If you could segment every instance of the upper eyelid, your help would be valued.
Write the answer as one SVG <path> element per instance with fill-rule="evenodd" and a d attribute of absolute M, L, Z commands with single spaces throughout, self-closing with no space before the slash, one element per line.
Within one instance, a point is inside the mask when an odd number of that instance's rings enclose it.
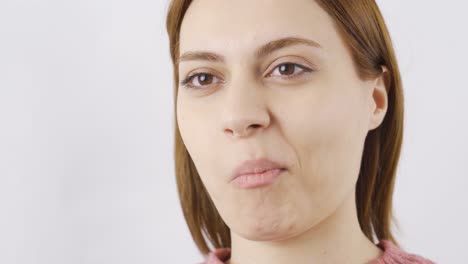
<path fill-rule="evenodd" d="M 308 62 L 307 63 L 305 59 L 299 56 L 292 55 L 288 55 L 279 58 L 273 61 L 267 68 L 268 70 L 270 67 L 270 65 L 275 65 L 272 69 L 267 72 L 269 72 L 281 65 L 284 64 L 294 64 L 307 69 L 308 68 L 312 70 L 315 70 L 317 67 L 312 63 Z M 297 60 L 299 60 L 302 62 L 297 62 Z M 291 59 L 294 58 L 296 59 Z"/>
<path fill-rule="evenodd" d="M 271 63 L 276 65 L 274 67 L 267 71 L 268 72 L 265 76 L 265 77 L 271 75 L 273 71 L 281 65 L 287 64 L 291 64 L 296 66 L 300 68 L 304 71 L 308 70 L 315 71 L 316 67 L 312 66 L 307 66 L 303 63 L 291 61 L 282 61 L 284 62 L 274 63 L 275 62 Z M 205 70 L 201 69 L 203 70 L 197 70 L 193 73 L 188 74 L 186 78 L 183 80 L 188 80 L 188 79 L 196 77 L 197 75 L 204 74 L 208 74 L 217 78 L 218 78 L 217 73 L 213 73 L 213 72 L 209 70 Z M 276 60 L 277 61 L 280 59 Z"/>
<path fill-rule="evenodd" d="M 267 76 L 271 75 L 274 71 L 276 69 L 280 66 L 286 64 L 290 64 L 302 69 L 303 71 L 307 71 L 309 70 L 314 71 L 314 68 L 308 67 L 310 66 L 305 66 L 299 63 L 289 62 L 283 62 L 278 64 L 274 67 L 268 72 Z"/>
<path fill-rule="evenodd" d="M 310 72 L 314 72 L 316 70 L 312 67 L 310 67 L 302 65 L 303 64 L 287 61 L 286 62 L 278 63 L 272 70 L 268 71 L 268 72 L 265 77 L 267 77 L 271 75 L 278 66 L 286 64 L 291 64 L 297 67 L 302 69 L 303 73 L 298 74 L 296 74 L 300 76 L 304 73 Z M 216 75 L 208 71 L 197 71 L 197 72 L 189 74 L 189 75 L 179 83 L 182 85 L 190 85 L 193 79 L 202 74 L 207 74 L 219 79 Z M 223 84 L 224 81 L 219 82 Z"/>
<path fill-rule="evenodd" d="M 278 57 L 266 66 L 266 69 L 270 69 L 271 65 L 276 64 L 275 68 L 280 65 L 286 63 L 298 64 L 300 66 L 314 70 L 318 70 L 318 66 L 314 63 L 312 63 L 309 59 L 305 59 L 302 55 L 298 55 L 288 54 L 290 55 L 286 55 Z M 201 70 L 194 70 L 200 73 L 209 73 L 215 75 L 215 74 Z M 189 76 L 193 74 L 188 73 L 190 74 L 188 74 L 184 76 Z M 274 68 L 269 71 L 267 72 L 269 72 L 274 69 Z M 202 68 L 200 69 L 204 68 L 206 67 L 200 67 Z M 281 61 L 278 63 L 276 62 Z"/>

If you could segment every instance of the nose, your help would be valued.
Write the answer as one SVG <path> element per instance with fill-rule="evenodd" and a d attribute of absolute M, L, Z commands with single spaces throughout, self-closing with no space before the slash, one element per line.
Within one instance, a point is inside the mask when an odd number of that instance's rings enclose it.
<path fill-rule="evenodd" d="M 234 138 L 239 138 L 248 137 L 260 130 L 262 130 L 268 127 L 270 122 L 270 117 L 267 99 L 261 86 L 253 84 L 254 82 L 247 83 L 248 81 L 244 79 L 244 81 L 231 82 L 231 84 L 226 89 L 223 107 L 222 108 L 222 116 L 224 132 L 227 136 Z"/>

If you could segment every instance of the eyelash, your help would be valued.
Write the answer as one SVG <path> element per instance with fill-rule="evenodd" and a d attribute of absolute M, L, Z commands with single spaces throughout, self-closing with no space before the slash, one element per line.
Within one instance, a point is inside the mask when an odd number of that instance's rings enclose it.
<path fill-rule="evenodd" d="M 180 83 L 183 87 L 185 87 L 189 89 L 200 89 L 204 86 L 209 86 L 207 85 L 203 85 L 199 86 L 191 85 L 190 82 L 196 77 L 202 75 L 214 76 L 212 74 L 205 72 L 199 72 L 190 75 Z M 302 69 L 302 73 L 291 75 L 284 75 L 287 76 L 282 79 L 292 79 L 302 75 L 309 72 L 313 72 L 313 70 L 309 68 L 299 64 L 293 63 L 282 63 L 275 67 L 272 72 L 273 72 L 278 68 L 283 65 L 291 65 L 295 67 L 297 66 L 298 68 Z M 268 76 L 271 75 L 270 73 Z"/>

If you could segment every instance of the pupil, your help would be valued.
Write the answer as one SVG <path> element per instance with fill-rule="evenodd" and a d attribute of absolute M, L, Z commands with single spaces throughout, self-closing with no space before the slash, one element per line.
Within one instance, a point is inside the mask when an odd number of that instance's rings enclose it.
<path fill-rule="evenodd" d="M 291 70 L 291 68 L 294 68 L 292 67 L 287 67 L 291 65 L 289 64 L 284 64 L 280 67 L 280 71 L 290 74 L 292 73 Z"/>
<path fill-rule="evenodd" d="M 209 84 L 209 80 L 210 78 L 206 75 L 208 74 L 203 74 L 199 76 L 199 79 L 202 84 L 206 84 L 205 81 L 206 83 L 207 79 Z"/>

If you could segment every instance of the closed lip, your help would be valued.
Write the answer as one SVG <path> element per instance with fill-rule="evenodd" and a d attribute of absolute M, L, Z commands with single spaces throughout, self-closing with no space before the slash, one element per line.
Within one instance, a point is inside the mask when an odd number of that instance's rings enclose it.
<path fill-rule="evenodd" d="M 261 158 L 261 159 L 252 160 L 248 160 L 243 162 L 237 167 L 235 169 L 231 177 L 231 181 L 238 177 L 242 175 L 249 174 L 256 174 L 261 173 L 268 170 L 277 169 L 287 169 L 285 165 L 283 163 L 270 160 L 270 159 L 265 158 Z"/>

